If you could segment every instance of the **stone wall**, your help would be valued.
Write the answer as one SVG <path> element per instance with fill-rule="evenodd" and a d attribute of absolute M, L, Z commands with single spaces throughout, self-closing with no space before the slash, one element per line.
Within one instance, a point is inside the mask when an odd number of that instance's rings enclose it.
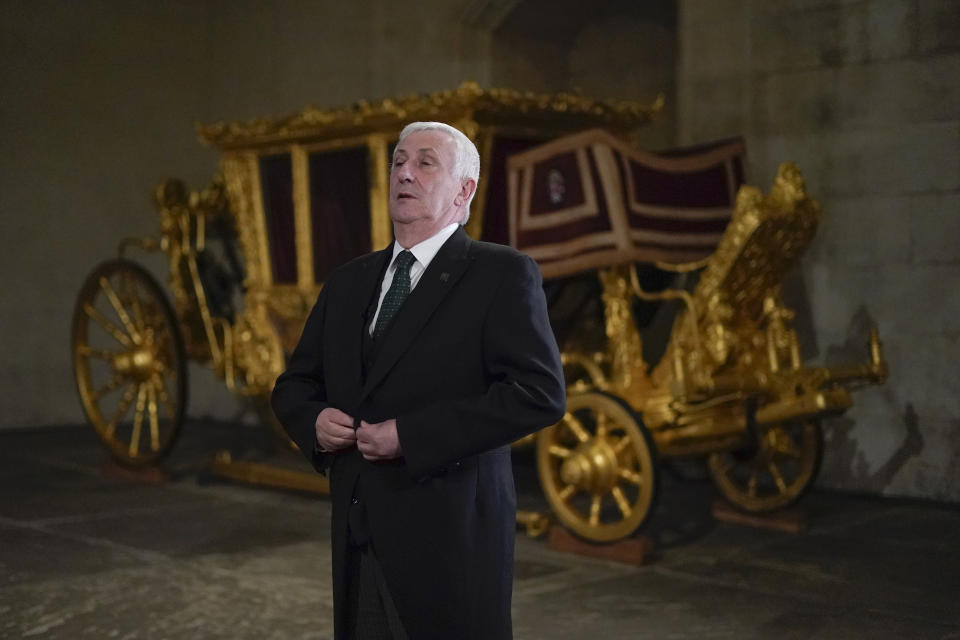
<path fill-rule="evenodd" d="M 885 386 L 856 392 L 854 408 L 843 418 L 826 422 L 827 452 L 820 479 L 821 485 L 877 493 L 960 501 L 960 284 L 960 62 L 960 3 L 955 0 L 795 0 L 791 2 L 681 0 L 678 4 L 678 129 L 680 142 L 696 142 L 740 133 L 747 134 L 751 181 L 767 189 L 780 161 L 795 160 L 806 175 L 809 191 L 824 204 L 825 219 L 789 291 L 801 310 L 799 326 L 811 361 L 832 364 L 863 359 L 867 328 L 878 326 L 893 374 Z"/>
<path fill-rule="evenodd" d="M 654 149 L 672 146 L 676 138 L 676 8 L 674 0 L 598 0 L 588 3 L 577 0 L 529 0 L 520 2 L 493 27 L 490 48 L 492 85 L 518 87 L 535 91 L 571 91 L 594 97 L 639 100 L 652 103 L 662 93 L 667 104 L 657 120 L 640 131 L 637 143 L 646 148 Z"/>
<path fill-rule="evenodd" d="M 73 303 L 84 277 L 99 261 L 114 257 L 121 237 L 154 233 L 159 222 L 150 201 L 151 188 L 160 179 L 173 173 L 195 185 L 205 184 L 215 167 L 216 156 L 197 144 L 192 124 L 210 116 L 205 59 L 209 56 L 207 11 L 203 3 L 179 3 L 174 10 L 161 3 L 69 2 L 0 2 L 0 109 L 0 274 L 0 427 L 79 422 L 83 420 L 73 379 L 69 336 Z M 202 405 L 206 394 L 198 393 Z"/>

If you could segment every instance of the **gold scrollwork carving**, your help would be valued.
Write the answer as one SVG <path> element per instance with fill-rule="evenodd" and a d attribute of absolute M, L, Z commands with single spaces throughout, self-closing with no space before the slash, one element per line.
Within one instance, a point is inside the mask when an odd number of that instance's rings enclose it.
<path fill-rule="evenodd" d="M 245 308 L 236 321 L 233 333 L 234 358 L 238 371 L 242 373 L 242 379 L 244 383 L 243 393 L 251 395 L 265 395 L 269 393 L 277 377 L 283 371 L 284 365 L 283 349 L 264 305 L 255 305 Z"/>
<path fill-rule="evenodd" d="M 627 266 L 605 269 L 598 272 L 603 288 L 602 296 L 606 312 L 605 317 L 605 329 L 608 340 L 611 369 L 609 385 L 622 390 L 638 391 L 649 388 L 646 378 L 646 366 L 643 360 L 641 337 L 636 327 L 631 306 L 632 298 L 629 277 L 625 270 L 633 267 Z"/>
<path fill-rule="evenodd" d="M 198 126 L 198 134 L 205 143 L 225 149 L 265 145 L 283 141 L 338 137 L 377 130 L 395 130 L 398 124 L 418 120 L 464 121 L 465 132 L 473 138 L 476 134 L 476 116 L 493 114 L 512 119 L 518 124 L 530 123 L 540 128 L 551 121 L 568 121 L 581 123 L 579 128 L 597 126 L 619 131 L 632 130 L 652 120 L 663 107 L 662 97 L 652 104 L 621 100 L 601 101 L 571 93 L 539 94 L 502 88 L 482 89 L 476 82 L 464 82 L 457 88 L 424 95 L 412 95 L 375 101 L 362 100 L 345 107 L 330 109 L 307 108 L 291 115 L 275 118 L 263 118 L 242 122 L 224 122 Z"/>
<path fill-rule="evenodd" d="M 263 236 L 262 225 L 258 219 L 255 203 L 259 201 L 256 196 L 259 189 L 255 160 L 251 158 L 251 154 L 241 153 L 227 153 L 222 157 L 221 166 L 240 242 L 245 260 L 246 278 L 245 285 L 249 288 L 265 287 L 269 280 L 269 257 L 266 252 L 266 240 Z"/>

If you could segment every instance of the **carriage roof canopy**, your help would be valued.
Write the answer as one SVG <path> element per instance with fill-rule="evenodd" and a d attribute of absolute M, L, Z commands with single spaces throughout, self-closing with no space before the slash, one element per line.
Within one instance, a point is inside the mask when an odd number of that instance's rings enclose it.
<path fill-rule="evenodd" d="M 692 148 L 656 154 L 639 150 L 602 130 L 596 129 L 562 137 L 513 156 L 508 160 L 509 243 L 537 260 L 545 277 L 559 277 L 590 269 L 630 262 L 681 262 L 701 259 L 713 253 L 730 219 L 739 186 L 744 183 L 744 141 L 739 138 Z"/>

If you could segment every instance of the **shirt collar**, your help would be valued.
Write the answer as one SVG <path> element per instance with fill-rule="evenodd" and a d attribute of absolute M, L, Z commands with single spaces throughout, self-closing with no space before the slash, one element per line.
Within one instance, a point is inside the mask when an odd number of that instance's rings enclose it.
<path fill-rule="evenodd" d="M 409 249 L 419 263 L 426 269 L 439 250 L 445 242 L 457 229 L 461 225 L 458 223 L 451 223 L 429 238 L 415 245 Z M 398 242 L 394 241 L 393 246 L 393 254 L 391 260 L 391 267 L 392 269 L 397 255 L 405 249 Z"/>

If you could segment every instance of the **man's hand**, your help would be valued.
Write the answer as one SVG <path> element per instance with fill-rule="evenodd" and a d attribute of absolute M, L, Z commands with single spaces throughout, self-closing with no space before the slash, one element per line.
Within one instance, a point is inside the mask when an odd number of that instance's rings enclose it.
<path fill-rule="evenodd" d="M 360 428 L 356 431 L 358 449 L 367 461 L 382 461 L 396 458 L 401 455 L 401 449 L 398 437 L 396 419 L 392 419 L 379 423 L 369 423 L 361 420 Z"/>
<path fill-rule="evenodd" d="M 322 450 L 331 452 L 343 449 L 355 444 L 357 439 L 356 433 L 353 428 L 353 418 L 336 408 L 328 407 L 317 416 L 315 427 L 317 442 Z"/>

